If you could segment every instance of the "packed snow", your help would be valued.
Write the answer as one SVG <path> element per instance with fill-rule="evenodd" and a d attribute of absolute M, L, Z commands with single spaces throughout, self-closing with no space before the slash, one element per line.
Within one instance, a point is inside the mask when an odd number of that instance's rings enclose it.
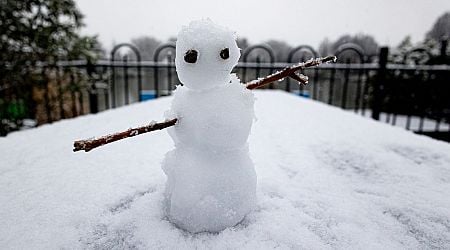
<path fill-rule="evenodd" d="M 178 86 L 174 93 L 173 101 L 170 109 L 166 114 L 167 119 L 177 118 L 177 125 L 168 129 L 176 147 L 166 155 L 162 167 L 167 177 L 167 181 L 164 202 L 164 210 L 168 219 L 179 227 L 190 232 L 219 232 L 240 222 L 256 207 L 256 175 L 253 163 L 250 158 L 247 142 L 254 117 L 254 97 L 252 92 L 243 85 L 235 75 L 230 75 L 233 67 L 237 64 L 240 52 L 235 41 L 234 33 L 208 20 L 201 20 L 192 22 L 181 30 L 178 36 L 176 46 L 176 59 L 177 71 L 183 86 Z"/>
<path fill-rule="evenodd" d="M 177 74 L 180 80 L 185 86 L 196 89 L 205 89 L 223 85 L 223 81 L 228 82 L 230 77 L 230 72 L 237 63 L 240 56 L 240 51 L 235 41 L 236 37 L 235 33 L 226 28 L 213 23 L 210 19 L 192 21 L 188 26 L 184 26 L 177 36 L 176 51 L 176 58 L 175 62 L 176 66 Z M 185 62 L 186 57 L 196 59 L 190 63 Z M 228 55 L 227 59 L 220 58 L 223 55 Z M 227 53 L 221 54 L 222 51 Z"/>
<path fill-rule="evenodd" d="M 0 222 L 0 246 L 7 249 L 31 249 L 80 248 L 95 249 L 127 248 L 150 249 L 160 248 L 181 249 L 235 249 L 361 248 L 368 249 L 431 248 L 450 249 L 450 145 L 323 104 L 280 91 L 254 91 L 256 97 L 255 110 L 257 120 L 254 124 L 249 139 L 250 156 L 255 165 L 258 178 L 257 191 L 257 208 L 238 225 L 218 233 L 204 233 L 192 234 L 178 228 L 164 216 L 163 205 L 166 177 L 160 167 L 164 157 L 174 146 L 166 130 L 149 133 L 106 145 L 88 153 L 71 151 L 73 140 L 119 131 L 163 118 L 163 114 L 170 106 L 173 97 L 168 97 L 42 126 L 35 129 L 12 133 L 5 138 L 0 138 Z"/>

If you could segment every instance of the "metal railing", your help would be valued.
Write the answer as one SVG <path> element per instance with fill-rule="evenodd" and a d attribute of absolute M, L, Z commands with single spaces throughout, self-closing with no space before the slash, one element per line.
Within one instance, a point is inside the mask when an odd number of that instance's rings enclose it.
<path fill-rule="evenodd" d="M 348 110 L 419 133 L 450 141 L 450 65 L 420 65 L 408 62 L 408 53 L 404 55 L 404 63 L 389 63 L 389 51 L 387 47 L 381 48 L 378 56 L 367 56 L 361 48 L 354 44 L 347 44 L 338 48 L 335 54 L 338 58 L 338 63 L 322 65 L 316 68 L 306 69 L 303 73 L 309 76 L 310 84 L 302 87 L 289 79 L 268 86 L 272 89 L 281 89 L 303 97 L 309 98 Z M 179 83 L 175 70 L 174 59 L 175 44 L 166 44 L 156 49 L 153 61 L 141 61 L 139 50 L 130 44 L 120 44 L 112 50 L 109 60 L 100 60 L 94 63 L 83 61 L 61 61 L 52 66 L 42 63 L 38 70 L 52 80 L 32 91 L 41 93 L 41 98 L 34 97 L 34 117 L 40 124 L 88 113 L 96 113 L 103 110 L 169 95 Z M 317 52 L 309 46 L 298 46 L 289 53 L 287 62 L 277 62 L 272 49 L 264 44 L 250 47 L 243 51 L 242 60 L 234 70 L 243 82 L 265 76 L 290 64 L 318 56 Z M 447 41 L 441 43 L 441 54 L 434 56 L 444 62 L 447 57 Z M 128 47 L 134 54 L 132 62 L 129 53 L 118 59 L 117 53 L 124 47 Z M 428 57 L 433 57 L 427 50 L 415 49 L 410 53 L 426 53 Z M 5 90 L 0 90 L 0 97 L 5 94 Z"/>

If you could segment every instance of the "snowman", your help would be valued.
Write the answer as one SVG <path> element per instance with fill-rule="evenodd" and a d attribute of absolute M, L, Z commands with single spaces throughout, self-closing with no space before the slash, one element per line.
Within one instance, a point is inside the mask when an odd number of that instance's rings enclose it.
<path fill-rule="evenodd" d="M 254 166 L 249 156 L 248 138 L 254 118 L 254 96 L 231 71 L 238 62 L 240 50 L 237 46 L 233 32 L 208 20 L 192 21 L 188 26 L 184 26 L 179 33 L 176 44 L 176 56 L 175 60 L 178 77 L 183 85 L 176 88 L 170 110 L 165 113 L 166 119 L 178 118 L 177 124 L 168 131 L 176 147 L 165 156 L 162 167 L 167 177 L 164 206 L 168 219 L 178 227 L 193 233 L 202 232 L 218 232 L 235 225 L 242 221 L 246 215 L 252 211 L 256 205 L 256 175 Z"/>

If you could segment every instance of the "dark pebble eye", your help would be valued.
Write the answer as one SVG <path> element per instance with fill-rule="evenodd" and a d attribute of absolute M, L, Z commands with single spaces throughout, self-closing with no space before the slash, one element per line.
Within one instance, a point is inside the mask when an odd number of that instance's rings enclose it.
<path fill-rule="evenodd" d="M 184 59 L 187 63 L 196 63 L 198 56 L 198 52 L 196 50 L 190 49 L 192 50 L 188 50 L 185 54 Z"/>
<path fill-rule="evenodd" d="M 229 49 L 227 48 L 223 48 L 225 49 L 221 50 L 220 55 L 221 58 L 225 60 L 229 58 Z"/>

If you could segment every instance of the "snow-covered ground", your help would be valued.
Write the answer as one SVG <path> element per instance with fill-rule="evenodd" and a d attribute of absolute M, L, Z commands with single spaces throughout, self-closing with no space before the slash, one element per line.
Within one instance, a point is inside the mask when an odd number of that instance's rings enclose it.
<path fill-rule="evenodd" d="M 72 140 L 113 132 L 142 124 L 152 120 L 161 120 L 171 101 L 171 97 L 137 104 L 97 114 L 66 120 L 34 129 L 13 133 L 0 140 L 0 247 L 7 249 L 113 248 L 228 249 L 240 248 L 249 249 L 300 249 L 357 248 L 361 249 L 450 248 L 450 144 L 414 134 L 403 129 L 378 122 L 323 104 L 278 91 L 256 91 L 257 100 L 255 106 L 257 118 L 250 137 L 251 156 L 255 164 L 258 177 L 258 208 L 241 223 L 218 234 L 191 234 L 174 227 L 164 216 L 161 208 L 165 179 L 160 164 L 166 152 L 173 148 L 172 142 L 165 131 L 150 133 L 107 145 L 88 153 L 72 153 Z"/>
<path fill-rule="evenodd" d="M 446 132 L 450 131 L 450 124 L 443 122 L 439 122 L 435 120 L 428 118 L 423 118 L 422 125 L 422 131 L 434 132 L 435 131 Z M 382 113 L 380 115 L 380 121 L 400 127 L 407 128 L 408 120 L 408 116 L 404 115 L 396 115 L 394 121 L 394 114 Z M 420 131 L 420 124 L 422 118 L 418 116 L 409 116 L 409 130 L 416 131 Z M 371 111 L 372 110 L 368 109 L 364 111 L 364 116 L 370 118 L 371 116 Z M 360 109 L 357 114 L 363 115 Z"/>

